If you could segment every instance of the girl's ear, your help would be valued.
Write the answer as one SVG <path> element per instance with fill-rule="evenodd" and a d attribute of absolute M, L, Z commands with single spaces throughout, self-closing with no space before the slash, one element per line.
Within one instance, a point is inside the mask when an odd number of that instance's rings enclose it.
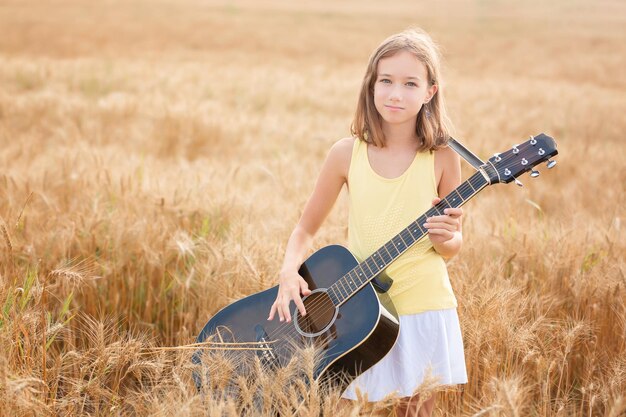
<path fill-rule="evenodd" d="M 438 90 L 438 86 L 435 84 L 434 84 L 430 86 L 428 90 L 428 94 L 426 100 L 424 101 L 430 102 L 430 101 L 436 93 Z"/>

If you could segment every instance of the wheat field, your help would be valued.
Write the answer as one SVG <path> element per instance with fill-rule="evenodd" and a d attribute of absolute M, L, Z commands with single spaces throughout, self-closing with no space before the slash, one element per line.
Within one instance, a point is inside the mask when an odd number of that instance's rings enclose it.
<path fill-rule="evenodd" d="M 461 391 L 438 393 L 435 416 L 626 416 L 626 241 L 624 237 L 626 96 L 626 3 L 619 1 L 407 1 L 342 1 L 54 0 L 0 0 L 0 416 L 243 415 L 360 415 L 389 415 L 394 398 L 374 406 L 363 399 L 338 411 L 339 390 L 321 381 L 308 387 L 292 375 L 312 369 L 315 354 L 307 351 L 293 367 L 237 382 L 243 401 L 224 396 L 219 377 L 199 394 L 193 383 L 189 349 L 168 349 L 189 345 L 213 313 L 233 301 L 276 284 L 286 241 L 299 217 L 329 146 L 347 135 L 369 53 L 388 35 L 413 26 L 425 28 L 441 46 L 444 57 L 444 89 L 457 136 L 483 159 L 543 131 L 556 139 L 559 151 L 556 169 L 540 168 L 540 178 L 520 177 L 525 187 L 498 185 L 487 189 L 465 207 L 463 250 L 447 264 L 459 304 L 469 381 Z M 347 199 L 343 193 L 314 242 L 314 248 L 347 241 Z M 216 351 L 207 365 L 226 379 L 232 366 L 228 357 Z M 254 406 L 253 392 L 262 392 L 264 406 Z M 473 171 L 464 163 L 464 178 Z"/>

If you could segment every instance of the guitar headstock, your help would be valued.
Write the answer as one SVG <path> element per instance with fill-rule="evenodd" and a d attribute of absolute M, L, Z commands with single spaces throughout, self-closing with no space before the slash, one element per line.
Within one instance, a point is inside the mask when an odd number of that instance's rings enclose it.
<path fill-rule="evenodd" d="M 557 162 L 549 159 L 558 153 L 556 147 L 556 142 L 551 137 L 541 133 L 525 142 L 514 146 L 508 151 L 495 155 L 489 159 L 489 164 L 494 168 L 486 170 L 492 184 L 496 182 L 507 183 L 514 181 L 520 185 L 516 178 L 524 173 L 532 170 L 531 177 L 539 176 L 539 172 L 532 169 L 537 165 L 548 160 L 547 167 L 552 168 Z"/>

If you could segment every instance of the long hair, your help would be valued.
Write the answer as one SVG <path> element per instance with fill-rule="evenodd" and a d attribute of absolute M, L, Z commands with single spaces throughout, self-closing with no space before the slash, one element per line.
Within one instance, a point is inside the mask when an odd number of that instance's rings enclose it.
<path fill-rule="evenodd" d="M 417 116 L 415 131 L 417 136 L 421 141 L 418 151 L 435 150 L 446 145 L 449 138 L 452 126 L 446 111 L 442 88 L 440 56 L 438 48 L 428 34 L 418 29 L 409 29 L 385 39 L 370 57 L 360 91 L 357 108 L 351 127 L 352 134 L 361 140 L 379 147 L 384 147 L 386 142 L 382 129 L 381 118 L 375 106 L 373 94 L 375 82 L 377 78 L 377 67 L 380 59 L 392 56 L 403 49 L 412 53 L 426 66 L 429 85 L 437 85 L 437 91 L 427 104 L 423 105 Z"/>

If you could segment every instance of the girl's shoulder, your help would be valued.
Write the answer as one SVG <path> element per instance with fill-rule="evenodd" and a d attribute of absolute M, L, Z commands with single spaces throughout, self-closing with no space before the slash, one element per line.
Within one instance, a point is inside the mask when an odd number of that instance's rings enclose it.
<path fill-rule="evenodd" d="M 445 146 L 434 151 L 434 165 L 436 180 L 439 190 L 441 190 L 443 182 L 443 188 L 447 190 L 451 187 L 453 188 L 460 183 L 461 171 L 460 157 L 450 146 Z"/>
<path fill-rule="evenodd" d="M 353 137 L 347 137 L 339 140 L 334 143 L 331 148 L 331 152 L 337 153 L 338 154 L 345 158 L 346 156 L 349 158 L 351 157 L 352 151 L 354 144 L 357 139 Z"/>
<path fill-rule="evenodd" d="M 435 164 L 444 167 L 450 167 L 455 165 L 460 164 L 460 156 L 449 146 L 444 146 L 434 151 Z"/>
<path fill-rule="evenodd" d="M 460 161 L 460 157 L 451 147 L 446 145 L 434 151 L 435 157 L 437 159 L 445 161 L 449 163 L 454 163 Z"/>
<path fill-rule="evenodd" d="M 332 146 L 328 154 L 329 163 L 331 162 L 344 178 L 347 178 L 351 160 L 353 147 L 356 139 L 353 137 L 346 137 L 335 142 Z"/>

